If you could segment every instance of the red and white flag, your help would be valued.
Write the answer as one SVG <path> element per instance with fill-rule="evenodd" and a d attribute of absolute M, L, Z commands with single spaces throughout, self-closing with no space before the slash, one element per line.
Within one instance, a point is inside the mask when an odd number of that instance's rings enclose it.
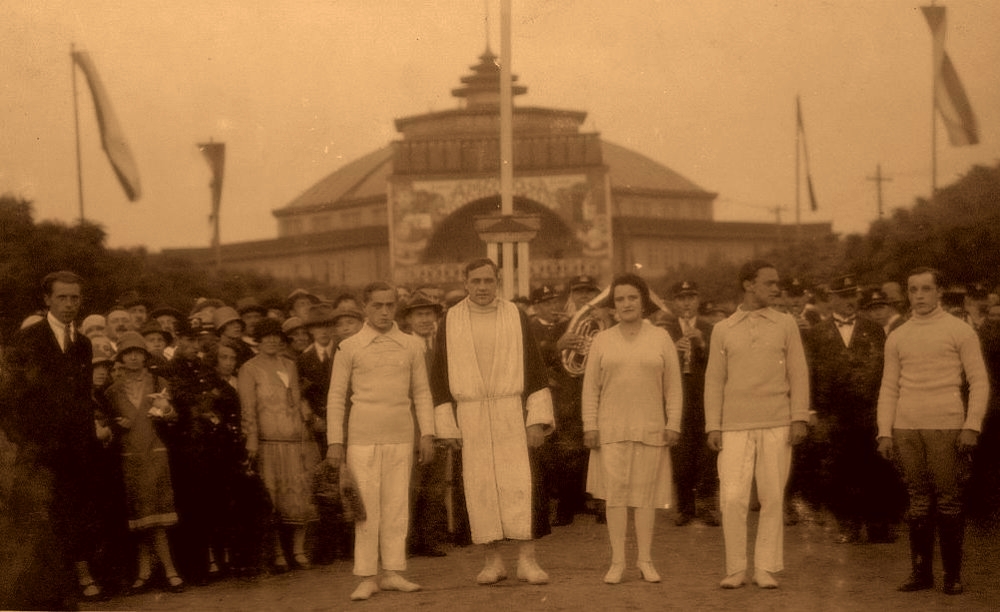
<path fill-rule="evenodd" d="M 101 135 L 102 146 L 129 200 L 134 202 L 141 197 L 141 189 L 137 165 L 119 124 L 103 84 L 87 51 L 72 51 L 73 62 L 83 71 L 91 91 Z"/>
<path fill-rule="evenodd" d="M 979 143 L 978 125 L 968 98 L 955 69 L 944 47 L 946 32 L 946 8 L 942 6 L 923 6 L 921 9 L 932 31 L 933 43 L 933 60 L 935 85 L 934 94 L 935 105 L 945 125 L 950 143 L 954 146 L 974 145 Z"/>

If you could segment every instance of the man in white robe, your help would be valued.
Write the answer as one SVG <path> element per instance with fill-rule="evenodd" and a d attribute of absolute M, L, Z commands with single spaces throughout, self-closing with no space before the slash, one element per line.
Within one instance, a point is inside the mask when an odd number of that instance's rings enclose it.
<path fill-rule="evenodd" d="M 470 262 L 465 269 L 465 283 L 468 297 L 451 308 L 440 326 L 431 380 L 435 406 L 435 428 L 439 438 L 450 439 L 455 448 L 463 448 L 463 479 L 473 543 L 486 545 L 486 565 L 477 577 L 478 584 L 494 584 L 507 576 L 497 543 L 507 538 L 521 541 L 517 570 L 518 578 L 533 584 L 546 584 L 548 577 L 535 560 L 534 539 L 549 533 L 547 505 L 541 495 L 541 470 L 535 466 L 532 449 L 537 449 L 555 426 L 545 367 L 525 317 L 513 303 L 497 297 L 499 271 L 495 263 L 487 258 Z"/>

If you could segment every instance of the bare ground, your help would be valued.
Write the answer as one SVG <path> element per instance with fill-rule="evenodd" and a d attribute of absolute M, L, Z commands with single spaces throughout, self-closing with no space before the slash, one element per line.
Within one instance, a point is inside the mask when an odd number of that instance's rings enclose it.
<path fill-rule="evenodd" d="M 453 548 L 445 558 L 412 558 L 406 576 L 424 587 L 417 593 L 380 592 L 366 602 L 350 602 L 349 595 L 358 582 L 347 562 L 250 580 L 233 579 L 202 587 L 193 587 L 181 594 L 153 593 L 101 602 L 86 609 L 131 610 L 395 610 L 401 608 L 435 610 L 806 610 L 987 610 L 1000 608 L 1000 529 L 973 524 L 968 530 L 964 581 L 967 593 L 949 597 L 937 590 L 914 593 L 897 593 L 894 587 L 908 575 L 909 565 L 905 532 L 895 544 L 869 545 L 835 544 L 832 525 L 819 516 L 786 529 L 786 570 L 779 575 L 780 589 L 769 592 L 750 585 L 732 592 L 717 587 L 723 573 L 722 530 L 696 522 L 681 528 L 673 526 L 671 513 L 659 512 L 654 543 L 654 562 L 663 578 L 660 584 L 645 583 L 633 565 L 628 568 L 623 583 L 611 586 L 601 582 L 610 557 L 605 528 L 589 516 L 580 516 L 572 526 L 560 527 L 537 544 L 539 561 L 552 577 L 548 585 L 532 586 L 514 579 L 515 544 L 505 545 L 511 578 L 494 586 L 476 586 L 474 579 L 482 563 L 482 552 L 475 547 Z M 629 542 L 629 563 L 634 565 L 634 542 Z"/>

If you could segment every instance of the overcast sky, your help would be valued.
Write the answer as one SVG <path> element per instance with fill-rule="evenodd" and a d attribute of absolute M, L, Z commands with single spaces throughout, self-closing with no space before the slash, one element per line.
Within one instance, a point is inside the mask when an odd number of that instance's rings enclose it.
<path fill-rule="evenodd" d="M 138 163 L 144 196 L 129 204 L 101 150 L 91 99 L 81 74 L 79 85 L 85 213 L 108 230 L 110 246 L 208 246 L 211 171 L 195 145 L 211 138 L 227 144 L 221 238 L 226 242 L 275 237 L 277 224 L 271 214 L 338 167 L 395 139 L 394 118 L 459 107 L 451 92 L 485 48 L 488 29 L 492 49 L 499 55 L 499 2 L 489 1 L 490 24 L 484 22 L 484 3 L 471 0 L 404 1 L 306 0 L 293 3 L 201 0 L 143 1 L 9 0 L 0 4 L 0 127 L 0 190 L 35 201 L 36 218 L 74 222 L 78 217 L 70 45 L 90 51 Z M 908 0 L 624 0 L 514 0 L 512 69 L 529 91 L 516 104 L 588 111 L 585 129 L 658 161 L 718 195 L 716 219 L 774 221 L 773 206 L 784 206 L 783 221 L 794 220 L 795 95 L 801 96 L 819 211 L 811 214 L 804 201 L 803 222 L 832 221 L 836 232 L 864 232 L 876 215 L 875 165 L 892 181 L 882 184 L 886 209 L 908 206 L 931 190 L 931 36 L 917 2 Z M 948 49 L 978 118 L 982 143 L 974 147 L 951 148 L 939 124 L 938 183 L 946 186 L 976 164 L 995 165 L 1000 157 L 1000 3 L 993 0 L 948 1 Z"/>

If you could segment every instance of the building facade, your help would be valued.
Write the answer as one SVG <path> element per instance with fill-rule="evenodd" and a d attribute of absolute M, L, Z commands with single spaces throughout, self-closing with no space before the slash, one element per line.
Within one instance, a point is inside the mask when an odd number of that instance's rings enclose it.
<path fill-rule="evenodd" d="M 358 286 L 372 279 L 389 279 L 405 285 L 460 283 L 463 262 L 486 255 L 487 247 L 475 230 L 475 220 L 500 212 L 499 98 L 500 72 L 495 57 L 488 49 L 452 94 L 465 102 L 460 108 L 397 119 L 394 124 L 401 138 L 340 168 L 273 213 L 278 223 L 278 239 L 223 245 L 223 265 L 234 269 L 247 268 L 279 277 L 333 285 Z M 514 210 L 538 218 L 538 231 L 529 246 L 532 284 L 563 281 L 570 276 L 587 273 L 605 279 L 640 262 L 645 275 L 660 276 L 677 266 L 748 259 L 772 249 L 780 238 L 775 224 L 714 222 L 714 193 L 705 190 L 670 169 L 634 151 L 603 140 L 598 133 L 583 131 L 586 112 L 515 105 L 513 114 Z M 798 229 L 805 239 L 831 235 L 830 223 L 804 225 Z M 211 262 L 214 255 L 207 249 L 173 249 L 169 253 Z M 513 76 L 515 97 L 527 91 Z"/>

